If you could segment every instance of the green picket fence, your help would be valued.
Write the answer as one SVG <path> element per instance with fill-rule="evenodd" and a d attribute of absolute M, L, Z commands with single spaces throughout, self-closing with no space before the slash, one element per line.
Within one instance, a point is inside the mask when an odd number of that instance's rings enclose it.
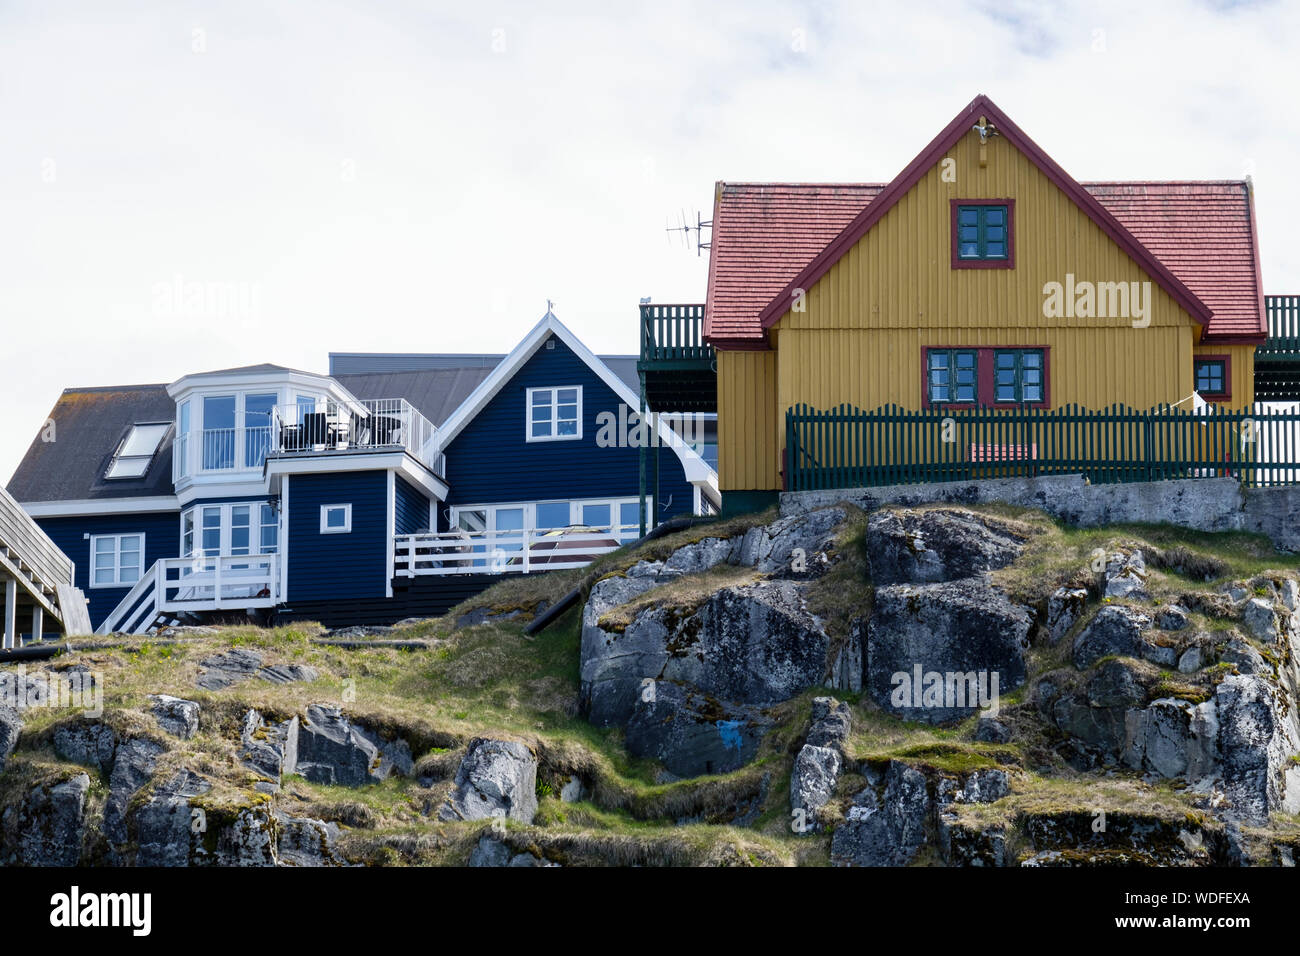
<path fill-rule="evenodd" d="M 1105 483 L 1230 476 L 1252 485 L 1286 485 L 1300 483 L 1300 405 L 1282 411 L 1261 406 L 1234 410 L 1212 406 L 1201 413 L 1176 409 L 1141 411 L 1119 405 L 1097 411 L 1069 405 L 1054 410 L 989 408 L 908 410 L 892 405 L 866 412 L 846 404 L 826 411 L 799 404 L 786 412 L 786 487 L 791 491 L 1081 473 L 1094 483 Z"/>

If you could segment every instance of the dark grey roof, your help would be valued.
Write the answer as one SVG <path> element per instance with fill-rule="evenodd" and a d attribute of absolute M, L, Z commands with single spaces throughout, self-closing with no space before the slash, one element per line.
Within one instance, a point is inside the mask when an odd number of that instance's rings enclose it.
<path fill-rule="evenodd" d="M 172 431 L 167 433 L 146 474 L 142 478 L 109 480 L 102 477 L 114 453 L 134 423 L 174 422 L 175 405 L 162 384 L 98 388 L 67 389 L 61 394 L 49 416 L 53 423 L 53 441 L 44 441 L 45 425 L 40 429 L 6 488 L 20 503 L 172 495 Z"/>
<path fill-rule="evenodd" d="M 433 423 L 440 426 L 464 400 L 491 372 L 493 366 L 485 367 L 436 369 L 420 371 L 378 372 L 366 374 L 337 374 L 332 376 L 359 400 L 370 400 L 404 398 Z"/>
<path fill-rule="evenodd" d="M 303 374 L 316 375 L 320 374 L 269 363 L 259 364 L 206 371 L 192 374 L 199 375 L 213 375 L 260 372 L 293 372 Z"/>
<path fill-rule="evenodd" d="M 382 373 L 469 370 L 485 370 L 485 376 L 505 358 L 505 354 L 467 353 L 340 353 L 330 352 L 329 357 L 330 374 L 341 381 L 346 376 L 357 374 L 373 375 Z M 634 391 L 639 391 L 639 381 L 636 369 L 637 355 L 607 355 L 598 357 Z M 404 397 L 418 405 L 411 396 L 388 395 L 379 397 Z"/>

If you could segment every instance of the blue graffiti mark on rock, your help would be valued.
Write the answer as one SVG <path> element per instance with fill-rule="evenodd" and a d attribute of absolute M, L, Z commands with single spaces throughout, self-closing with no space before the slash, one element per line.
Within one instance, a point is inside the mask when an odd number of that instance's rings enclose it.
<path fill-rule="evenodd" d="M 715 722 L 724 748 L 740 750 L 743 746 L 743 738 L 740 730 L 742 722 L 738 720 L 719 720 Z"/>

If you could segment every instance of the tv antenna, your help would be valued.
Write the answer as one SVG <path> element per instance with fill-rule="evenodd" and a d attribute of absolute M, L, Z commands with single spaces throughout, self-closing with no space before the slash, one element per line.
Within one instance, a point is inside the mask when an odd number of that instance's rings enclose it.
<path fill-rule="evenodd" d="M 666 219 L 666 231 L 669 244 L 673 244 L 673 235 L 677 234 L 684 247 L 689 249 L 691 242 L 691 236 L 694 232 L 697 256 L 701 256 L 703 250 L 711 248 L 711 242 L 703 242 L 703 228 L 712 228 L 712 220 L 703 220 L 700 212 L 697 210 L 695 224 L 691 224 L 684 209 L 679 212 L 679 224 L 674 226 L 670 219 Z"/>

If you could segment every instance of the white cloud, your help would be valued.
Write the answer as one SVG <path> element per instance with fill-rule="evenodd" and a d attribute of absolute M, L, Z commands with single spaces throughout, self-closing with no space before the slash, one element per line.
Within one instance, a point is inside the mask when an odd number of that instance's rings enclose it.
<path fill-rule="evenodd" d="M 0 317 L 4 324 L 6 414 L 0 421 L 0 476 L 11 472 L 63 386 L 168 381 L 202 368 L 270 361 L 323 370 L 328 350 L 507 351 L 554 298 L 558 315 L 598 352 L 634 351 L 636 300 L 702 301 L 706 262 L 670 240 L 664 222 L 711 208 L 714 180 L 889 180 L 976 92 L 987 92 L 1078 179 L 1239 178 L 1253 164 L 1267 290 L 1300 290 L 1300 258 L 1290 228 L 1300 215 L 1291 169 L 1300 141 L 1293 49 L 1300 13 L 1293 4 L 1166 3 L 899 5 L 692 2 L 451 5 L 408 2 L 154 2 L 111 13 L 89 0 L 59 6 L 15 1 L 0 8 L 0 104 L 6 147 L 0 154 Z M 158 313 L 154 288 L 175 278 L 258 289 L 259 320 L 199 320 Z"/>

